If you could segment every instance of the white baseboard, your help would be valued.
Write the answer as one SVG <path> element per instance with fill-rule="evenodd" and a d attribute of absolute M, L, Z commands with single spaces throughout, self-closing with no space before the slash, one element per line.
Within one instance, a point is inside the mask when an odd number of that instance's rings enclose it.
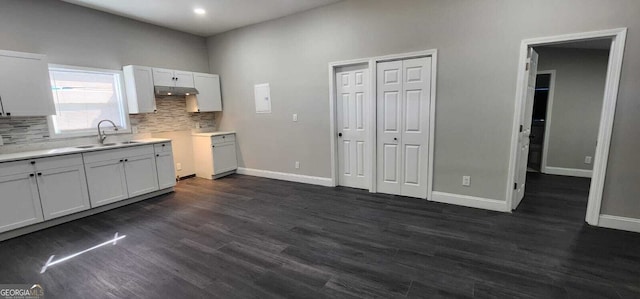
<path fill-rule="evenodd" d="M 576 177 L 580 177 L 591 178 L 592 176 L 592 170 L 574 169 L 570 168 L 552 167 L 547 166 L 543 172 L 543 173 L 555 175 L 572 176 Z"/>
<path fill-rule="evenodd" d="M 431 200 L 438 202 L 470 207 L 483 209 L 504 212 L 511 212 L 511 208 L 507 206 L 507 202 L 499 200 L 478 197 L 456 194 L 434 191 L 433 190 Z"/>
<path fill-rule="evenodd" d="M 236 171 L 236 173 L 246 175 L 268 178 L 280 180 L 296 182 L 317 185 L 330 187 L 334 187 L 333 186 L 331 178 L 317 177 L 297 174 L 278 172 L 263 170 L 244 168 L 239 167 Z"/>
<path fill-rule="evenodd" d="M 600 215 L 599 217 L 598 226 L 603 227 L 634 232 L 640 233 L 640 219 L 624 217 L 609 215 Z"/>

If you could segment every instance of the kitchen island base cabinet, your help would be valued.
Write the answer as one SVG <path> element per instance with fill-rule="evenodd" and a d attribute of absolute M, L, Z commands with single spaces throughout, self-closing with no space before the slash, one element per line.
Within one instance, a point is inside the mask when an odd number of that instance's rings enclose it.
<path fill-rule="evenodd" d="M 43 217 L 36 180 L 32 172 L 14 174 L 1 176 L 0 177 L 0 206 L 4 207 L 0 211 L 0 232 L 3 232 L 43 221 Z"/>

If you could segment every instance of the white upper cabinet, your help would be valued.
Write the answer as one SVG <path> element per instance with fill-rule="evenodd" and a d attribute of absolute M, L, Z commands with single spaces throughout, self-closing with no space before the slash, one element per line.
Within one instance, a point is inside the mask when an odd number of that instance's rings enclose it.
<path fill-rule="evenodd" d="M 187 112 L 203 112 L 222 111 L 220 84 L 219 76 L 214 74 L 198 73 L 193 73 L 194 82 L 194 86 L 198 91 L 198 95 L 190 95 L 186 97 L 187 101 Z"/>
<path fill-rule="evenodd" d="M 154 78 L 152 68 L 148 67 L 128 65 L 123 68 L 126 89 L 129 111 L 130 114 L 148 113 L 152 113 L 156 111 L 156 104 L 154 92 Z"/>
<path fill-rule="evenodd" d="M 45 55 L 33 54 L 8 51 L 0 51 L 0 102 L 2 103 L 0 111 L 0 116 L 46 116 L 56 114 L 50 80 L 47 60 Z"/>
<path fill-rule="evenodd" d="M 192 72 L 172 70 L 168 69 L 157 68 L 153 68 L 153 81 L 155 86 L 183 87 L 190 88 L 194 88 L 194 80 Z"/>

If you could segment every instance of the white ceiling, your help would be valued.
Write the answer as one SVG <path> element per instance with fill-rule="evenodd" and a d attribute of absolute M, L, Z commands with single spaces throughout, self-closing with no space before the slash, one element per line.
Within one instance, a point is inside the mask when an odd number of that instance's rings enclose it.
<path fill-rule="evenodd" d="M 202 36 L 209 36 L 237 28 L 285 16 L 329 4 L 338 2 L 343 0 L 190 0 L 186 1 L 178 0 L 63 0 L 63 1 L 161 26 Z M 192 11 L 196 8 L 202 8 L 206 10 L 206 15 L 197 15 Z"/>

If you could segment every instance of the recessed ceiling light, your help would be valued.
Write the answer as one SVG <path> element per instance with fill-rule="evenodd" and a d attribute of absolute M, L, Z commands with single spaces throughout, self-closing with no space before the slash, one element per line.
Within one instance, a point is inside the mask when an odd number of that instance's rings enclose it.
<path fill-rule="evenodd" d="M 194 13 L 201 15 L 203 15 L 207 12 L 204 9 L 200 8 L 196 8 L 195 10 L 194 8 Z"/>

